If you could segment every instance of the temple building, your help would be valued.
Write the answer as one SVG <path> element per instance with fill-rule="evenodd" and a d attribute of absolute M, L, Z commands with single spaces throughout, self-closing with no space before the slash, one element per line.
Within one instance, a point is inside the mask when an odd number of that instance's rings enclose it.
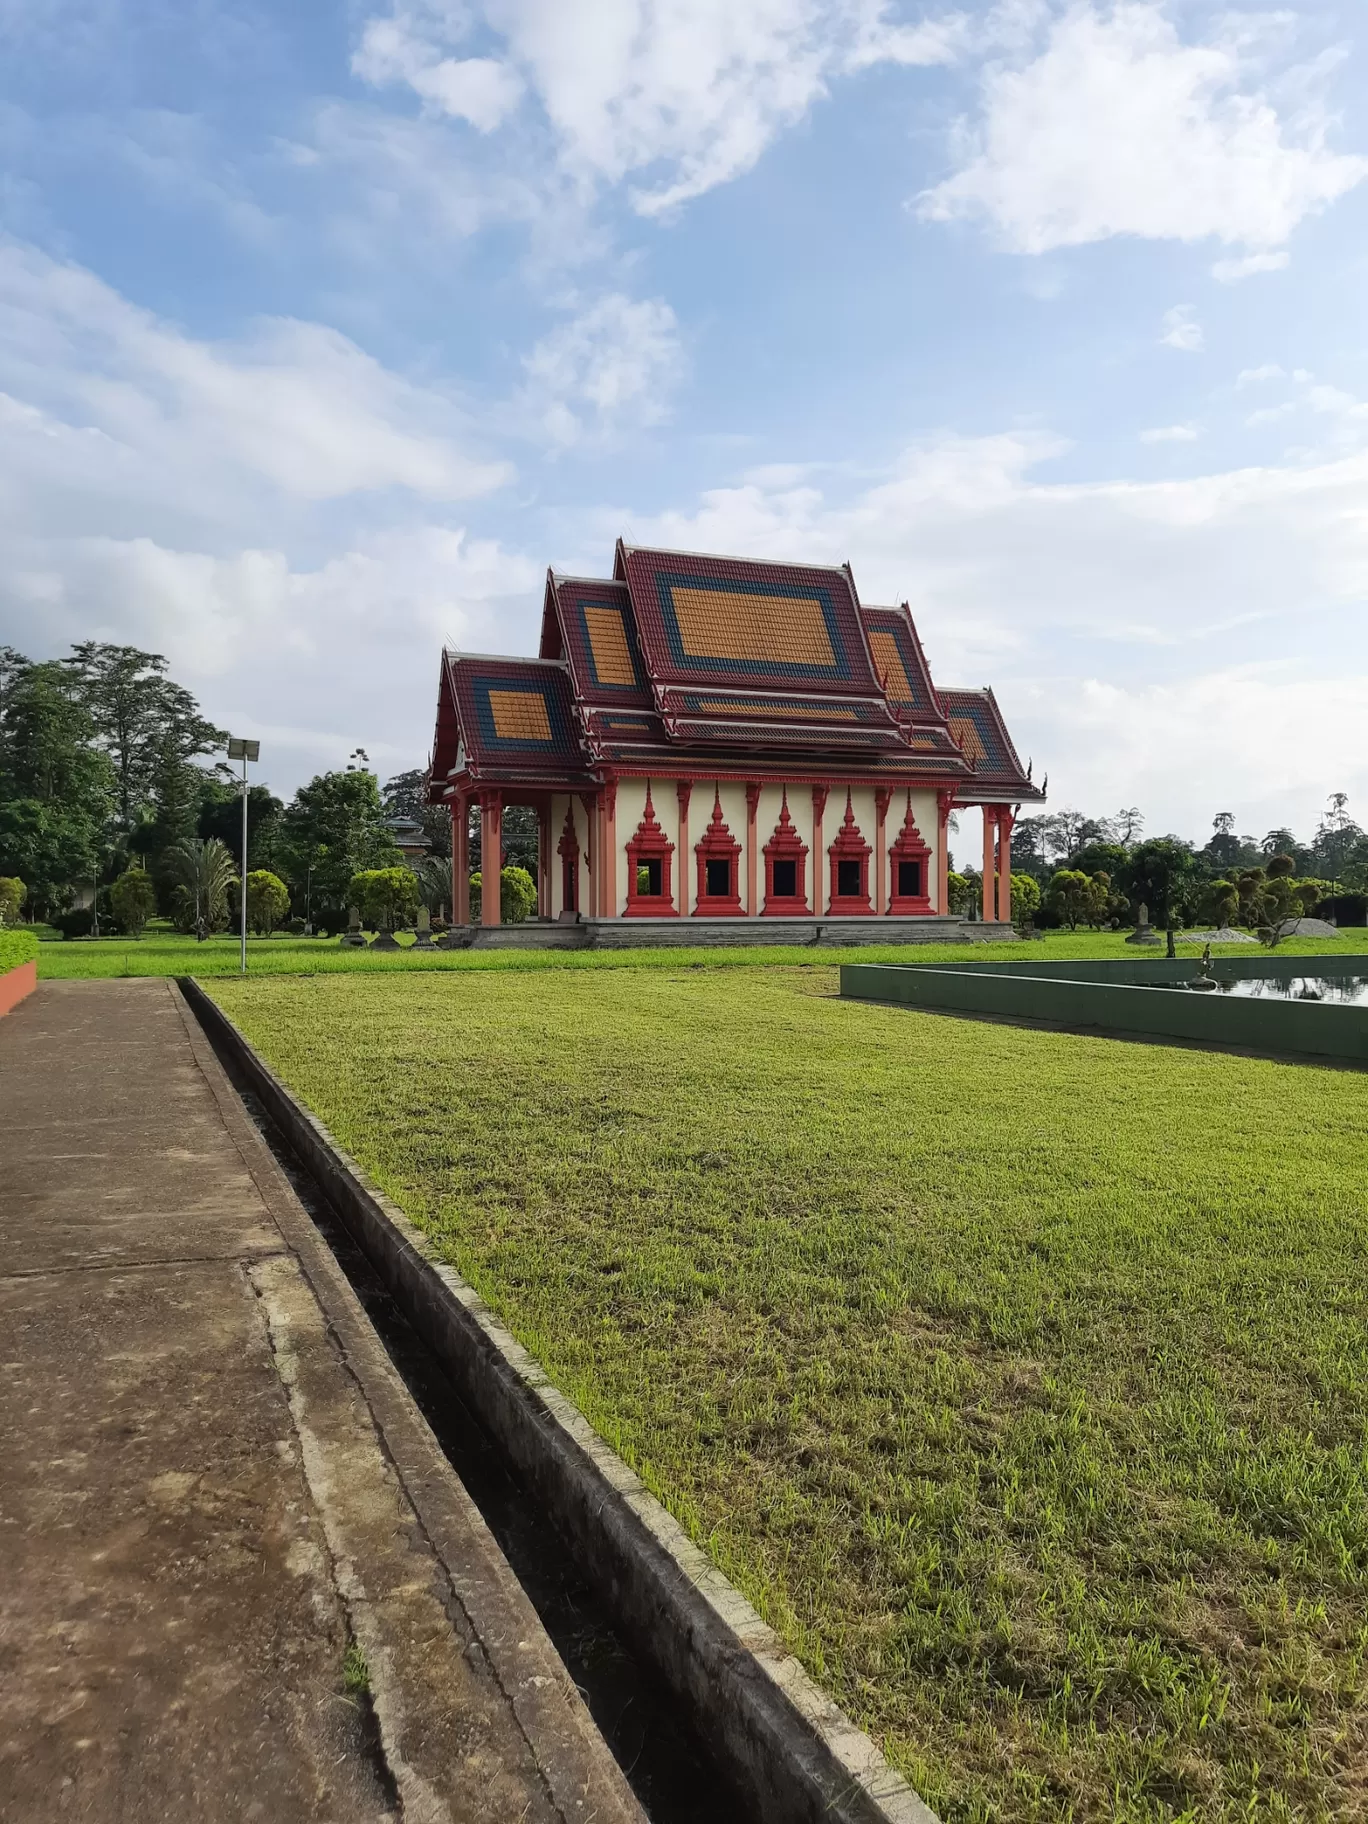
<path fill-rule="evenodd" d="M 849 567 L 801 566 L 647 549 L 618 542 L 612 580 L 548 574 L 538 658 L 443 653 L 431 780 L 431 798 L 453 812 L 454 925 L 469 926 L 468 828 L 478 806 L 482 855 L 501 854 L 503 809 L 531 805 L 539 818 L 538 925 L 508 928 L 507 939 L 576 926 L 583 942 L 912 940 L 949 935 L 947 819 L 959 807 L 983 812 L 982 923 L 1006 925 L 1011 918 L 1010 831 L 1017 807 L 1044 797 L 1022 767 L 990 689 L 943 689 L 933 683 L 909 608 L 862 605 Z M 499 924 L 499 895 L 482 894 L 482 940 Z"/>

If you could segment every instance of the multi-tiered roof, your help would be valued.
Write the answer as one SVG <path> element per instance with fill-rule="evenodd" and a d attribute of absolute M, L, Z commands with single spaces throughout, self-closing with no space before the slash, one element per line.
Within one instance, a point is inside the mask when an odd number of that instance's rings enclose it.
<path fill-rule="evenodd" d="M 1021 764 L 990 690 L 940 690 L 934 685 L 909 609 L 861 605 L 850 569 L 761 562 L 635 547 L 618 542 L 612 580 L 548 574 L 539 659 L 499 658 L 444 652 L 433 768 L 434 796 L 441 796 L 457 778 L 512 786 L 590 789 L 608 772 L 832 772 L 953 784 L 961 801 L 1040 798 Z"/>

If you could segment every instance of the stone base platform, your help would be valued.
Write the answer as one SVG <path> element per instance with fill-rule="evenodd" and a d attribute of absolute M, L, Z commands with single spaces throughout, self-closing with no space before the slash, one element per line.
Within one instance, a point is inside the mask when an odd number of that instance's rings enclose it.
<path fill-rule="evenodd" d="M 829 947 L 868 945 L 986 942 L 1012 940 L 1015 928 L 1008 922 L 969 922 L 957 917 L 837 917 L 821 918 L 695 918 L 585 919 L 576 924 L 537 919 L 509 925 L 453 927 L 442 941 L 442 948 L 574 949 L 617 949 L 641 947 L 728 947 L 762 945 Z"/>

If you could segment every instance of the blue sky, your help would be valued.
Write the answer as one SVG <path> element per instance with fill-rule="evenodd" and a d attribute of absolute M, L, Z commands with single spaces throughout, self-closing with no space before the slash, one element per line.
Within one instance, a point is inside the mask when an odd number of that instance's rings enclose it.
<path fill-rule="evenodd" d="M 615 538 L 852 564 L 865 600 L 910 600 L 939 679 L 992 684 L 1054 802 L 1102 813 L 1139 803 L 1153 828 L 1201 835 L 1221 809 L 1254 834 L 1285 821 L 1309 833 L 1331 789 L 1368 817 L 1368 119 L 1368 20 L 1359 10 L 1033 0 L 939 8 L 866 0 L 414 0 L 268 7 L 217 0 L 0 0 L 0 637 L 38 655 L 94 633 L 162 649 L 218 720 L 263 738 L 264 774 L 282 791 L 363 744 L 384 774 L 426 757 L 441 640 L 480 650 L 534 650 L 545 567 L 605 571 Z"/>

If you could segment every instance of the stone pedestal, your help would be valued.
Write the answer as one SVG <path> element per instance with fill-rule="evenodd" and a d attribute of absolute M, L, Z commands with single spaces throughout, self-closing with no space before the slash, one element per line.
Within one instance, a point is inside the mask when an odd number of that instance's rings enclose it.
<path fill-rule="evenodd" d="M 341 940 L 343 945 L 349 947 L 365 947 L 366 941 L 361 930 L 360 915 L 359 908 L 352 906 L 349 911 L 348 927 Z"/>

